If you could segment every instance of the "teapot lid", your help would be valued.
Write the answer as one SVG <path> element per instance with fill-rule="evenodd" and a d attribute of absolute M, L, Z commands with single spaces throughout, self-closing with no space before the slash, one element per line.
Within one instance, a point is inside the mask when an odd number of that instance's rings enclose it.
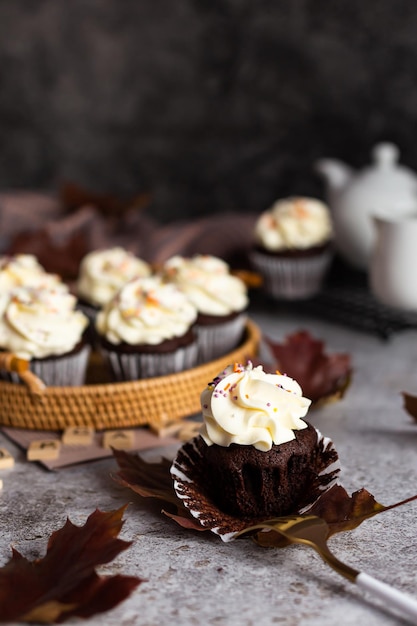
<path fill-rule="evenodd" d="M 399 159 L 399 150 L 397 146 L 391 143 L 386 142 L 384 143 L 380 143 L 374 146 L 371 152 L 372 157 L 374 162 L 380 167 L 392 167 L 396 165 Z"/>
<path fill-rule="evenodd" d="M 373 164 L 365 168 L 359 175 L 360 183 L 380 186 L 389 193 L 395 193 L 408 192 L 417 190 L 417 175 L 410 169 L 398 163 L 400 154 L 397 146 L 388 142 L 376 144 L 372 150 Z"/>

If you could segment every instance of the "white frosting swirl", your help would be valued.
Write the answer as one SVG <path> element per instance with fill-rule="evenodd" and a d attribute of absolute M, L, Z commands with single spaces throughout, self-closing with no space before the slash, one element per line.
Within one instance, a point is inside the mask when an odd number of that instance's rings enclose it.
<path fill-rule="evenodd" d="M 178 255 L 169 259 L 164 265 L 163 272 L 165 277 L 176 284 L 195 306 L 199 313 L 218 316 L 223 316 L 231 313 L 243 311 L 248 306 L 248 298 L 246 286 L 243 281 L 231 274 L 228 264 L 216 257 L 209 255 L 196 255 L 191 258 L 185 258 Z"/>
<path fill-rule="evenodd" d="M 96 306 L 103 306 L 115 295 L 120 288 L 130 280 L 137 277 L 146 277 L 152 273 L 149 264 L 135 256 L 130 252 L 120 247 L 114 247 L 109 249 L 99 250 L 91 252 L 84 257 L 80 265 L 79 277 L 77 283 L 77 292 L 82 298 Z"/>
<path fill-rule="evenodd" d="M 201 393 L 201 402 L 204 420 L 204 424 L 201 434 L 207 445 L 215 444 L 226 447 L 233 443 L 243 445 L 253 445 L 257 450 L 268 451 L 274 444 L 278 445 L 295 439 L 294 430 L 300 430 L 307 427 L 307 423 L 301 419 L 306 415 L 312 401 L 302 396 L 301 386 L 293 379 L 285 375 L 264 373 L 262 366 L 253 368 L 251 362 L 246 366 L 229 366 Z"/>
<path fill-rule="evenodd" d="M 68 287 L 63 283 L 59 275 L 55 274 L 47 273 L 43 267 L 39 263 L 34 255 L 26 254 L 19 254 L 17 255 L 0 257 L 0 291 L 3 292 L 9 291 L 15 287 L 23 286 L 39 288 L 58 288 L 63 291 L 68 291 Z"/>
<path fill-rule="evenodd" d="M 166 340 L 185 335 L 197 317 L 197 311 L 185 295 L 172 284 L 164 284 L 160 278 L 156 277 L 134 279 L 122 287 L 118 293 L 99 313 L 96 320 L 96 327 L 100 335 L 106 338 L 110 343 L 117 344 L 124 342 L 133 345 L 147 344 L 156 345 Z"/>
<path fill-rule="evenodd" d="M 270 209 L 262 213 L 255 226 L 255 240 L 265 249 L 273 252 L 289 249 L 304 249 L 323 244 L 331 240 L 333 233 L 333 228 L 329 209 L 325 204 L 315 198 L 295 197 L 277 201 Z"/>
<path fill-rule="evenodd" d="M 75 310 L 76 298 L 69 293 L 61 290 L 43 289 L 21 287 L 15 289 L 7 296 L 3 296 L 0 301 L 0 347 L 25 359 L 40 358 L 63 355 L 71 351 L 80 341 L 83 333 L 88 324 L 88 318 L 79 311 Z"/>

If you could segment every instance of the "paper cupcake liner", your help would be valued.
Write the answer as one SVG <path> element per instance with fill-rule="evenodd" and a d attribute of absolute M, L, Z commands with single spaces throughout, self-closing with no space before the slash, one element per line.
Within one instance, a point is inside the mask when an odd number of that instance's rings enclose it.
<path fill-rule="evenodd" d="M 197 359 L 199 364 L 214 360 L 230 352 L 236 348 L 241 341 L 247 319 L 246 314 L 239 314 L 238 316 L 228 321 L 213 325 L 196 325 L 195 329 L 195 333 L 197 337 L 198 351 L 198 355 Z"/>
<path fill-rule="evenodd" d="M 235 517 L 220 510 L 207 493 L 204 476 L 204 442 L 199 435 L 180 448 L 171 467 L 171 475 L 173 479 L 175 492 L 184 505 L 202 526 L 219 535 L 224 542 L 232 541 L 238 532 L 265 519 L 242 519 Z M 319 451 L 317 457 L 317 479 L 310 487 L 302 506 L 295 509 L 291 514 L 299 514 L 308 512 L 321 495 L 337 483 L 340 470 L 340 464 L 336 450 L 333 443 L 329 438 L 325 437 L 316 428 L 317 436 L 317 443 Z"/>
<path fill-rule="evenodd" d="M 80 386 L 84 384 L 90 351 L 90 346 L 86 345 L 79 351 L 66 355 L 42 359 L 35 359 L 30 362 L 30 370 L 48 386 Z M 0 380 L 16 384 L 23 384 L 19 375 L 14 372 L 0 371 Z"/>
<path fill-rule="evenodd" d="M 100 309 L 99 307 L 95 307 L 86 303 L 78 301 L 77 304 L 77 309 L 79 310 L 87 316 L 89 320 L 91 325 L 94 326 L 97 315 Z"/>
<path fill-rule="evenodd" d="M 307 298 L 314 296 L 321 290 L 324 279 L 330 266 L 333 254 L 329 248 L 322 252 L 306 257 L 285 257 L 269 255 L 256 252 L 252 252 L 251 261 L 254 267 L 262 276 L 264 280 L 264 291 L 273 297 L 279 299 L 293 300 Z"/>
<path fill-rule="evenodd" d="M 149 378 L 167 375 L 185 370 L 190 369 L 196 365 L 197 357 L 197 342 L 194 342 L 187 346 L 179 348 L 173 352 L 169 353 L 156 353 L 152 354 L 132 353 L 124 353 L 102 349 L 102 353 L 108 361 L 114 376 L 117 381 L 139 380 L 145 378 Z"/>
<path fill-rule="evenodd" d="M 94 349 L 98 349 L 99 345 L 99 340 L 95 325 L 96 320 L 98 313 L 100 309 L 91 305 L 87 304 L 83 302 L 77 302 L 77 309 L 81 311 L 89 320 L 89 324 L 86 330 L 86 336 L 88 341 Z"/>
<path fill-rule="evenodd" d="M 0 373 L 0 380 L 6 382 L 17 384 L 21 382 L 20 378 L 18 374 L 14 372 L 9 372 L 1 370 Z"/>
<path fill-rule="evenodd" d="M 87 345 L 80 350 L 74 353 L 49 359 L 40 359 L 31 361 L 30 366 L 30 370 L 48 386 L 81 386 L 84 382 L 90 351 L 90 347 Z"/>

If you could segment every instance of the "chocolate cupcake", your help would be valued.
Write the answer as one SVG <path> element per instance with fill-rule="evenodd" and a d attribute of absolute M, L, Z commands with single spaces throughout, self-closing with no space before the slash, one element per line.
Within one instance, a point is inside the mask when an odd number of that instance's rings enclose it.
<path fill-rule="evenodd" d="M 201 400 L 204 422 L 200 436 L 185 444 L 179 451 L 171 469 L 176 493 L 195 517 L 227 541 L 246 525 L 274 517 L 303 512 L 309 509 L 325 489 L 335 482 L 339 470 L 338 455 L 331 442 L 304 419 L 310 405 L 310 400 L 302 396 L 302 390 L 295 380 L 280 374 L 266 374 L 260 365 L 254 369 L 250 363 L 246 366 L 227 367 L 202 393 Z"/>
<path fill-rule="evenodd" d="M 77 386 L 83 384 L 90 350 L 84 339 L 84 333 L 88 325 L 88 319 L 83 313 L 75 309 L 76 297 L 60 289 L 44 289 L 25 287 L 17 287 L 7 294 L 3 294 L 0 300 L 0 350 L 12 353 L 22 359 L 29 361 L 31 371 L 48 386 Z M 14 374 L 4 376 L 13 382 L 20 382 Z"/>
<path fill-rule="evenodd" d="M 329 209 L 325 204 L 314 198 L 295 197 L 277 201 L 270 209 L 261 214 L 255 225 L 255 247 L 251 253 L 251 263 L 263 278 L 265 292 L 274 298 L 292 300 L 309 298 L 317 294 L 321 289 L 333 256 L 332 240 L 333 236 L 333 228 Z"/>
<path fill-rule="evenodd" d="M 69 291 L 67 285 L 63 283 L 59 275 L 46 272 L 35 256 L 30 254 L 18 254 L 14 255 L 6 255 L 0 256 L 0 290 L 3 294 L 10 291 L 16 287 L 31 287 L 41 289 L 51 289 L 65 291 Z"/>
<path fill-rule="evenodd" d="M 204 451 L 207 474 L 207 489 L 220 508 L 230 514 L 243 518 L 264 518 L 285 515 L 298 505 L 303 497 L 307 486 L 312 482 L 316 470 L 317 446 L 317 431 L 308 423 L 306 428 L 294 432 L 295 438 L 291 441 L 278 445 L 273 445 L 270 450 L 262 451 L 250 446 L 232 444 L 226 448 L 216 445 L 208 446 Z"/>
<path fill-rule="evenodd" d="M 182 257 L 177 255 L 169 259 L 164 265 L 162 272 L 165 279 L 174 283 L 187 297 L 198 311 L 198 315 L 195 327 L 198 345 L 198 362 L 202 363 L 216 359 L 235 349 L 239 344 L 243 336 L 246 320 L 246 309 L 248 305 L 248 298 L 246 286 L 243 281 L 231 274 L 229 266 L 222 259 L 209 255 L 196 255 L 191 258 Z"/>
<path fill-rule="evenodd" d="M 121 247 L 114 247 L 107 249 L 95 250 L 87 254 L 81 261 L 76 288 L 80 306 L 93 322 L 99 309 L 112 299 L 121 287 L 133 278 L 150 276 L 151 268 L 148 263 Z"/>
<path fill-rule="evenodd" d="M 165 375 L 189 369 L 196 364 L 197 346 L 193 328 L 197 315 L 195 308 L 181 292 L 172 284 L 165 284 L 157 277 L 134 279 L 123 286 L 117 294 L 97 315 L 96 326 L 100 348 L 108 362 L 116 380 L 123 381 Z"/>

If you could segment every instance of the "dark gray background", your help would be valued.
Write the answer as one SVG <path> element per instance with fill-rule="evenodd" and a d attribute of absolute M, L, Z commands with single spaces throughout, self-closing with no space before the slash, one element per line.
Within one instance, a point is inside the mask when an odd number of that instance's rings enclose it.
<path fill-rule="evenodd" d="M 368 161 L 372 144 L 386 138 L 398 144 L 403 162 L 417 170 L 417 2 L 407 0 L 0 0 L 0 188 L 56 188 L 64 181 L 72 181 L 96 191 L 128 196 L 144 190 L 151 191 L 153 215 L 163 220 L 236 210 L 247 212 L 264 210 L 277 196 L 298 193 L 323 194 L 323 186 L 311 167 L 318 156 L 337 156 L 358 167 Z"/>

